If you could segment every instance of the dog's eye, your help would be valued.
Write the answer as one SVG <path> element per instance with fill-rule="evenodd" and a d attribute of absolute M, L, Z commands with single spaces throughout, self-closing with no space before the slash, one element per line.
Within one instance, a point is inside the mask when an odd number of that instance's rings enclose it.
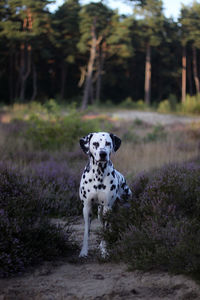
<path fill-rule="evenodd" d="M 110 142 L 106 142 L 106 146 L 111 146 L 111 143 Z"/>
<path fill-rule="evenodd" d="M 93 144 L 96 148 L 96 150 L 99 146 L 99 143 L 98 142 L 94 142 Z"/>

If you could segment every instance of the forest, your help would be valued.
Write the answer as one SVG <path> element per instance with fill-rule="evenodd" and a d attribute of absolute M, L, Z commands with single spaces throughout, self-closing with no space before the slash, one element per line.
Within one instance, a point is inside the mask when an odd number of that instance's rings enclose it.
<path fill-rule="evenodd" d="M 128 16 L 118 14 L 118 10 L 112 10 L 104 2 L 90 3 L 86 5 L 81 5 L 78 0 L 68 0 L 54 12 L 50 12 L 48 6 L 52 0 L 3 0 L 0 5 L 0 101 L 5 104 L 11 104 L 17 101 L 22 103 L 37 100 L 43 102 L 52 98 L 69 103 L 76 101 L 83 110 L 90 104 L 111 102 L 117 104 L 129 98 L 132 102 L 143 100 L 146 105 L 157 104 L 166 99 L 184 103 L 188 95 L 193 96 L 200 94 L 200 4 L 197 0 L 187 6 L 182 6 L 178 21 L 164 16 L 162 0 L 133 1 L 134 7 L 132 15 Z"/>

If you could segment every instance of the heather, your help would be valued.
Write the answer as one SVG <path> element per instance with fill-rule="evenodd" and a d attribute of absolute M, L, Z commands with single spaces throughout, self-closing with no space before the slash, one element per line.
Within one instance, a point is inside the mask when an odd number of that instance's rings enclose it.
<path fill-rule="evenodd" d="M 40 263 L 45 260 L 51 260 L 57 257 L 67 255 L 72 248 L 72 244 L 69 240 L 71 234 L 68 226 L 64 227 L 55 225 L 50 222 L 48 208 L 42 200 L 43 195 L 42 194 L 33 178 L 23 176 L 17 169 L 8 167 L 1 163 L 0 166 L 0 236 L 0 277 L 10 276 L 10 275 L 23 272 L 28 266 Z"/>
<path fill-rule="evenodd" d="M 116 260 L 122 260 L 126 262 L 131 269 L 141 269 L 145 270 L 160 269 L 180 273 L 198 273 L 200 270 L 200 224 L 199 220 L 200 210 L 200 162 L 193 162 L 178 164 L 171 164 L 152 172 L 139 174 L 133 181 L 132 189 L 133 191 L 133 198 L 128 202 L 115 209 L 108 217 L 110 224 L 109 228 L 103 234 L 109 247 L 109 252 L 111 257 Z"/>
<path fill-rule="evenodd" d="M 75 172 L 75 170 L 69 167 L 68 163 L 61 161 L 57 161 L 51 158 L 50 160 L 44 161 L 37 163 L 33 163 L 24 172 L 28 177 L 28 173 L 31 174 L 31 178 L 35 181 L 36 186 L 41 195 L 41 200 L 44 206 L 48 210 L 48 214 L 52 216 L 72 216 L 79 215 L 81 211 L 81 205 L 78 192 L 79 188 L 80 172 Z"/>

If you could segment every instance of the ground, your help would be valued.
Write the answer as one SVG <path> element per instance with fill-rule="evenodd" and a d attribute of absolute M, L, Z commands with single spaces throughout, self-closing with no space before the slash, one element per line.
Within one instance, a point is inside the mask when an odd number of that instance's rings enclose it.
<path fill-rule="evenodd" d="M 52 263 L 46 263 L 29 271 L 21 276 L 0 280 L 0 300 L 25 300 L 29 299 L 40 300 L 62 299 L 69 300 L 89 300 L 97 299 L 107 300 L 112 299 L 117 300 L 121 299 L 126 300 L 132 299 L 153 300 L 187 300 L 200 299 L 200 287 L 196 282 L 191 279 L 181 275 L 172 275 L 162 272 L 145 272 L 139 271 L 129 272 L 124 264 L 103 263 L 99 263 L 96 252 L 98 245 L 96 232 L 99 226 L 98 220 L 94 220 L 92 224 L 92 230 L 90 240 L 90 254 L 88 259 L 83 260 L 78 259 L 78 253 L 73 254 L 76 258 L 71 260 L 71 262 L 64 260 L 57 261 Z M 121 117 L 124 118 L 139 119 L 152 124 L 160 123 L 164 125 L 174 123 L 185 123 L 197 120 L 196 118 L 179 117 L 147 112 L 126 112 L 126 115 L 123 112 L 112 115 L 117 118 Z M 83 235 L 84 226 L 82 218 L 78 218 L 72 228 L 76 240 L 81 246 Z"/>
<path fill-rule="evenodd" d="M 97 299 L 108 300 L 112 299 L 116 300 L 123 299 L 161 300 L 185 300 L 200 299 L 200 286 L 191 279 L 181 275 L 172 275 L 162 272 L 143 272 L 139 271 L 129 272 L 124 264 L 103 263 L 99 263 L 95 255 L 95 251 L 98 247 L 96 232 L 99 226 L 98 220 L 93 220 L 92 227 L 90 249 L 90 255 L 88 259 L 82 260 L 76 259 L 70 263 L 64 260 L 51 263 L 45 263 L 41 266 L 34 268 L 22 276 L 9 279 L 0 279 L 0 300 L 25 300 L 29 299 L 40 300 L 62 299 L 69 300 L 90 300 Z M 84 226 L 82 218 L 78 218 L 73 228 L 77 241 L 81 243 L 82 239 Z"/>

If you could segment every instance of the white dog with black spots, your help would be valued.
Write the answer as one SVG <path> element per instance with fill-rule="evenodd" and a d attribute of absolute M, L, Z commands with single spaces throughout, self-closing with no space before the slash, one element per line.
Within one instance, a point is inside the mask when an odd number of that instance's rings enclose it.
<path fill-rule="evenodd" d="M 80 145 L 82 149 L 89 157 L 89 161 L 85 168 L 81 178 L 79 193 L 81 201 L 83 202 L 83 214 L 85 223 L 83 244 L 79 257 L 86 257 L 88 254 L 88 242 L 91 222 L 92 210 L 93 203 L 98 203 L 98 217 L 103 225 L 103 217 L 107 211 L 111 209 L 115 201 L 127 198 L 131 195 L 131 191 L 127 184 L 123 175 L 116 170 L 114 168 L 110 158 L 111 153 L 117 151 L 121 144 L 121 139 L 112 134 L 105 132 L 100 132 L 96 133 L 91 133 L 80 139 Z M 105 242 L 103 240 L 100 245 L 100 249 L 103 257 L 107 254 Z"/>

